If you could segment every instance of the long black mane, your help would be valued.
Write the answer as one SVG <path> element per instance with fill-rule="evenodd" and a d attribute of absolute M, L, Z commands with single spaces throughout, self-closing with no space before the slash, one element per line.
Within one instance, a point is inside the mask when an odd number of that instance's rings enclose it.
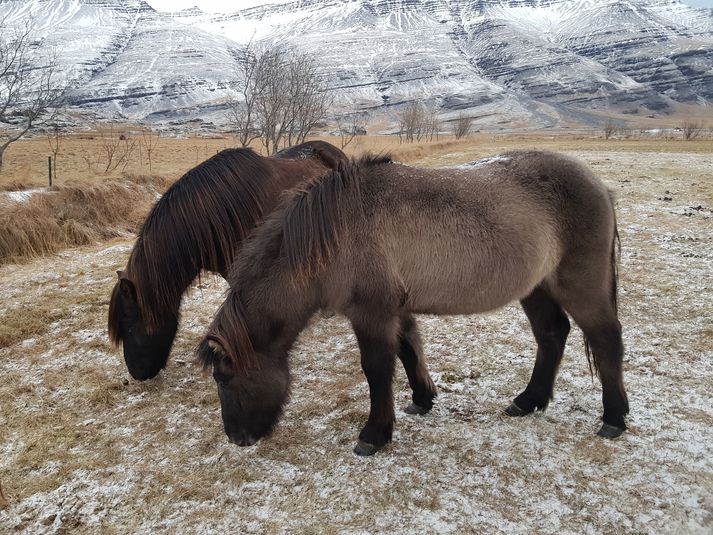
<path fill-rule="evenodd" d="M 182 293 L 202 269 L 224 273 L 235 254 L 237 246 L 245 239 L 264 213 L 264 206 L 271 189 L 270 180 L 272 173 L 268 160 L 247 149 L 226 149 L 192 169 L 175 182 L 155 204 L 139 231 L 138 238 L 129 258 L 125 276 L 133 282 L 136 288 L 138 306 L 148 332 L 157 329 L 161 318 L 171 314 L 175 320 Z M 116 320 L 116 299 L 112 296 L 109 317 L 109 335 L 117 344 L 120 337 Z M 186 247 L 187 243 L 201 246 Z"/>

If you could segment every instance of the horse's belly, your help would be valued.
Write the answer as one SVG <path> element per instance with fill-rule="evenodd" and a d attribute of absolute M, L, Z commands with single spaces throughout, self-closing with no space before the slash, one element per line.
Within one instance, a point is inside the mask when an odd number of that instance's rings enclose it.
<path fill-rule="evenodd" d="M 466 265 L 470 269 L 437 265 L 421 265 L 407 273 L 404 282 L 408 296 L 407 300 L 408 306 L 414 313 L 447 314 L 471 314 L 491 311 L 502 307 L 513 301 L 523 299 L 554 270 L 556 265 L 555 255 L 545 254 L 540 253 L 517 261 L 499 269 L 491 267 L 497 263 L 479 267 L 476 262 Z"/>
<path fill-rule="evenodd" d="M 516 289 L 512 288 L 506 292 L 480 288 L 476 286 L 452 288 L 430 288 L 426 291 L 414 290 L 409 290 L 407 304 L 408 308 L 415 313 L 421 313 L 441 315 L 468 314 L 482 313 L 498 309 L 515 300 L 520 299 L 531 292 L 536 283 Z"/>

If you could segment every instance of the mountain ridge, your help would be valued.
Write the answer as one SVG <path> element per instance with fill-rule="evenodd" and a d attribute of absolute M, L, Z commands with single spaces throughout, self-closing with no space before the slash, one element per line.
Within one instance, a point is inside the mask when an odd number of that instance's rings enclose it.
<path fill-rule="evenodd" d="M 257 43 L 283 43 L 316 55 L 322 66 L 321 74 L 337 96 L 336 105 L 341 113 L 361 111 L 393 119 L 393 110 L 416 99 L 438 107 L 446 120 L 465 110 L 487 126 L 502 125 L 554 126 L 569 122 L 595 123 L 603 111 L 612 110 L 632 115 L 672 113 L 679 104 L 709 106 L 713 101 L 713 10 L 691 8 L 675 0 L 475 0 L 350 0 L 303 0 L 253 7 L 226 14 L 206 13 L 194 8 L 172 13 L 159 13 L 142 0 L 0 0 L 0 16 L 11 28 L 32 12 L 37 25 L 38 49 L 59 48 L 61 65 L 73 83 L 68 102 L 76 109 L 127 120 L 177 123 L 198 118 L 215 123 L 224 121 L 222 109 L 234 92 L 235 48 L 251 40 Z"/>

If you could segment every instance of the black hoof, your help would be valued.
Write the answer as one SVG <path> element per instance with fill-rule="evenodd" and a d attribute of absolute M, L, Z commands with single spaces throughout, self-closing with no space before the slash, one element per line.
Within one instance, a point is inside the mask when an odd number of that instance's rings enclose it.
<path fill-rule="evenodd" d="M 597 435 L 605 438 L 612 439 L 616 438 L 622 435 L 626 428 L 621 428 L 610 424 L 604 423 L 598 432 Z"/>
<path fill-rule="evenodd" d="M 426 408 L 418 405 L 416 403 L 412 403 L 405 408 L 404 407 L 404 412 L 411 415 L 423 415 L 427 414 L 430 410 L 430 408 Z"/>
<path fill-rule="evenodd" d="M 516 417 L 520 417 L 528 415 L 529 413 L 519 407 L 513 402 L 504 410 L 504 413 L 509 416 Z"/>
<path fill-rule="evenodd" d="M 376 453 L 380 448 L 372 444 L 359 440 L 357 444 L 354 449 L 354 453 L 360 456 L 370 456 Z"/>

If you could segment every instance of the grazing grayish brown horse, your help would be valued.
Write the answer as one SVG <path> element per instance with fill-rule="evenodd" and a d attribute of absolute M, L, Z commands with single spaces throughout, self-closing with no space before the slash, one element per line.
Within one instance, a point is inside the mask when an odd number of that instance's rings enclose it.
<path fill-rule="evenodd" d="M 294 197 L 269 217 L 239 253 L 228 277 L 231 289 L 197 352 L 205 366 L 212 366 L 220 397 L 225 431 L 232 442 L 245 446 L 272 432 L 289 394 L 288 351 L 315 311 L 321 307 L 342 313 L 351 321 L 360 349 L 362 367 L 370 387 L 371 411 L 354 450 L 363 456 L 374 453 L 391 439 L 394 417 L 392 389 L 393 357 L 402 338 L 412 332 L 411 313 L 472 314 L 496 309 L 519 299 L 530 322 L 538 346 L 534 369 L 529 384 L 505 411 L 516 417 L 547 408 L 570 328 L 567 312 L 583 330 L 589 354 L 603 386 L 603 425 L 598 434 L 613 439 L 626 429 L 627 400 L 622 377 L 623 343 L 617 313 L 616 249 L 618 238 L 613 201 L 605 185 L 580 163 L 555 152 L 511 152 L 467 169 L 420 169 L 373 159 L 351 163 L 325 177 L 303 185 Z"/>

